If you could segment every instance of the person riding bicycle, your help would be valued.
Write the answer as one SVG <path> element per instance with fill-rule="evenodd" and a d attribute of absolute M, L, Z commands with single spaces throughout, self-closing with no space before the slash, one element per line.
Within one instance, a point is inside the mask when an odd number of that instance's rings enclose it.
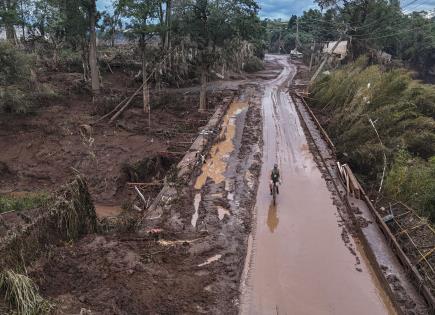
<path fill-rule="evenodd" d="M 278 166 L 279 165 L 275 164 L 273 169 L 271 173 L 271 177 L 270 190 L 271 196 L 273 193 L 273 189 L 272 191 L 274 184 L 276 187 L 277 192 L 279 195 L 279 188 L 277 184 L 278 183 L 280 182 L 280 175 L 279 171 Z"/>

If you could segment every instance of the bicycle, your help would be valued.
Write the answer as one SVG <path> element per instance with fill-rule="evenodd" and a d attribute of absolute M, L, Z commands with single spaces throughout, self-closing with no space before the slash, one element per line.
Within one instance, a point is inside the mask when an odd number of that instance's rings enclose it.
<path fill-rule="evenodd" d="M 276 198 L 278 190 L 277 183 L 278 182 L 273 182 L 272 185 L 272 190 L 273 204 L 275 207 L 276 203 Z"/>

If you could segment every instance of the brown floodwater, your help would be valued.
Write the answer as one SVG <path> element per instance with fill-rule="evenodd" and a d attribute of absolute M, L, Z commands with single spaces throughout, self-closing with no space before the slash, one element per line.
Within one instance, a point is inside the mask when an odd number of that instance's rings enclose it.
<path fill-rule="evenodd" d="M 223 119 L 222 128 L 221 132 L 219 136 L 220 141 L 213 145 L 210 152 L 210 158 L 208 158 L 202 168 L 202 171 L 195 184 L 195 189 L 200 190 L 206 182 L 207 178 L 211 178 L 214 183 L 218 184 L 225 180 L 225 172 L 227 168 L 227 159 L 234 149 L 234 145 L 233 141 L 236 131 L 236 123 L 235 125 L 236 117 L 249 106 L 247 102 L 232 102 L 230 105 Z"/>
<path fill-rule="evenodd" d="M 295 75 L 296 68 L 287 62 L 286 57 L 274 56 L 267 57 L 276 59 L 284 67 L 280 76 L 267 84 L 262 102 L 264 131 L 263 163 L 256 205 L 256 226 L 254 234 L 250 239 L 250 248 L 254 248 L 248 255 L 250 263 L 246 264 L 246 285 L 242 287 L 241 314 L 353 314 L 395 314 L 390 301 L 382 289 L 360 247 L 356 246 L 354 240 L 350 239 L 356 252 L 356 256 L 351 253 L 342 239 L 342 228 L 338 223 L 339 217 L 330 192 L 311 154 L 295 108 L 286 90 L 288 79 Z M 269 178 L 271 169 L 275 163 L 279 165 L 282 181 L 276 207 L 272 206 L 272 200 L 269 189 Z"/>
<path fill-rule="evenodd" d="M 96 204 L 95 206 L 96 214 L 98 218 L 104 218 L 115 217 L 119 216 L 122 212 L 123 211 L 121 206 L 115 205 L 117 206 L 106 205 L 102 205 Z"/>

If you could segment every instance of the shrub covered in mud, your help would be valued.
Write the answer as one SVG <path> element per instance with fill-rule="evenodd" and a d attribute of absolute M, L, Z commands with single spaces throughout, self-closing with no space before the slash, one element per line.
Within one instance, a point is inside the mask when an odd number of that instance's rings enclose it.
<path fill-rule="evenodd" d="M 435 87 L 413 80 L 410 73 L 403 69 L 395 69 L 384 72 L 379 65 L 368 65 L 367 57 L 361 59 L 317 80 L 310 90 L 313 100 L 313 105 L 326 122 L 327 129 L 336 144 L 341 159 L 349 162 L 358 174 L 369 184 L 379 184 L 384 162 L 384 152 L 388 162 L 388 179 L 386 183 L 386 193 L 402 201 L 407 202 L 420 209 L 428 216 L 434 218 L 433 188 L 435 184 L 435 176 L 423 176 L 423 173 L 431 169 L 435 153 Z M 403 163 L 405 154 L 410 164 Z"/>
<path fill-rule="evenodd" d="M 247 61 L 244 65 L 243 70 L 249 73 L 252 73 L 264 70 L 264 65 L 262 61 L 258 58 L 254 56 L 247 60 Z"/>
<path fill-rule="evenodd" d="M 17 273 L 11 270 L 5 270 L 0 273 L 0 292 L 10 308 L 15 310 L 16 312 L 10 314 L 26 315 L 41 314 L 49 314 L 53 307 L 53 305 L 39 294 L 39 290 L 35 283 L 26 275 Z"/>
<path fill-rule="evenodd" d="M 45 248 L 60 241 L 72 241 L 85 234 L 96 232 L 98 229 L 95 210 L 88 190 L 86 181 L 82 177 L 78 176 L 74 181 L 60 188 L 50 199 L 31 221 L 22 226 L 17 226 L 14 230 L 8 231 L 4 237 L 0 238 L 0 273 L 4 267 L 16 269 L 24 263 L 23 256 L 26 257 L 25 263 L 31 262 L 34 258 L 38 257 Z"/>
<path fill-rule="evenodd" d="M 27 275 L 27 266 L 33 261 L 42 255 L 47 254 L 47 248 L 62 241 L 72 241 L 87 233 L 95 233 L 98 229 L 95 211 L 85 180 L 78 175 L 75 180 L 59 189 L 44 206 L 44 210 L 33 213 L 37 215 L 23 225 L 11 227 L 0 239 L 0 313 L 3 313 L 3 306 L 5 302 L 12 314 L 26 315 L 39 314 L 49 314 L 53 308 L 52 304 L 41 296 L 37 286 Z M 28 206 L 24 203 L 15 207 Z M 28 205 L 34 205 L 34 201 Z"/>

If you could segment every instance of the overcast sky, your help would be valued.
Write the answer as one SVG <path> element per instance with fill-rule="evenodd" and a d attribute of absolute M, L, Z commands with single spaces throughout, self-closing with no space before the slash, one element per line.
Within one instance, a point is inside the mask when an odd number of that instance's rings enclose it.
<path fill-rule="evenodd" d="M 288 19 L 292 14 L 301 15 L 305 10 L 318 7 L 312 0 L 259 0 L 262 10 L 261 8 L 260 16 L 263 18 L 270 18 L 274 19 L 277 18 Z M 423 10 L 433 10 L 435 7 L 435 0 L 402 0 L 402 5 L 405 11 L 410 10 L 410 11 Z M 108 7 L 111 7 L 112 0 L 97 0 L 97 5 L 99 10 L 104 10 Z"/>

